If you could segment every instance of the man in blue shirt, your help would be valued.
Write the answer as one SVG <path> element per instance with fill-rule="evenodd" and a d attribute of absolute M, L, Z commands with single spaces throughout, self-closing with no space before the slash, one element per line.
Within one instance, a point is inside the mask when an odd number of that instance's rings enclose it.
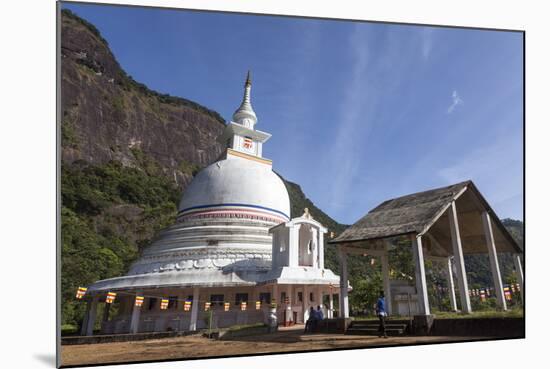
<path fill-rule="evenodd" d="M 318 305 L 317 308 L 317 318 L 319 321 L 324 319 L 324 315 L 320 305 Z"/>
<path fill-rule="evenodd" d="M 376 313 L 379 319 L 379 327 L 378 332 L 380 337 L 388 338 L 385 327 L 385 318 L 387 314 L 386 311 L 385 306 L 385 302 L 384 291 L 380 291 L 379 297 L 376 304 Z"/>

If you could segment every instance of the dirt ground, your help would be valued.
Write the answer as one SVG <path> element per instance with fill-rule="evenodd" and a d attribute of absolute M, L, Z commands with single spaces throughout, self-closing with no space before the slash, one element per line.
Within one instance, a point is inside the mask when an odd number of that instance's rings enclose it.
<path fill-rule="evenodd" d="M 234 338 L 226 341 L 212 340 L 197 335 L 181 337 L 141 341 L 62 346 L 62 365 L 82 365 L 140 361 L 151 361 L 169 359 L 202 358 L 248 354 L 273 353 L 277 352 L 327 350 L 343 348 L 371 347 L 389 345 L 408 345 L 418 343 L 463 341 L 480 339 L 476 337 L 391 337 L 386 339 L 370 336 L 356 336 L 337 334 L 303 334 L 303 327 L 296 326 L 291 328 L 282 328 L 278 333 Z"/>

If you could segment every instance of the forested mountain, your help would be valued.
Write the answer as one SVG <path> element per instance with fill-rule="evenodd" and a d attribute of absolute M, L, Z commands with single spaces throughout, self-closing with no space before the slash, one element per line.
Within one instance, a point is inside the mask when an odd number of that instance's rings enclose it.
<path fill-rule="evenodd" d="M 215 161 L 223 149 L 215 140 L 224 128 L 224 120 L 219 114 L 197 103 L 186 99 L 158 93 L 135 81 L 125 73 L 116 60 L 107 43 L 93 25 L 67 10 L 63 10 L 61 20 L 61 108 L 62 158 L 61 187 L 62 255 L 61 266 L 63 323 L 79 325 L 84 312 L 84 304 L 75 303 L 74 295 L 78 286 L 86 286 L 97 280 L 123 275 L 156 233 L 174 221 L 181 193 L 200 169 Z M 380 263 L 372 265 L 367 258 L 353 258 L 350 262 L 351 283 L 355 291 L 351 299 L 352 309 L 359 310 L 366 308 L 370 303 L 372 291 L 378 290 L 380 285 Z M 297 184 L 285 180 L 291 202 L 291 216 L 299 216 L 307 206 L 313 217 L 338 235 L 347 226 L 339 224 L 312 203 Z M 468 260 L 471 280 L 482 284 L 491 276 L 483 260 Z M 326 246 L 326 266 L 338 273 L 339 267 L 333 246 Z M 504 220 L 513 235 L 523 241 L 523 224 L 517 221 Z M 410 265 L 400 265 L 404 275 L 410 275 Z"/>

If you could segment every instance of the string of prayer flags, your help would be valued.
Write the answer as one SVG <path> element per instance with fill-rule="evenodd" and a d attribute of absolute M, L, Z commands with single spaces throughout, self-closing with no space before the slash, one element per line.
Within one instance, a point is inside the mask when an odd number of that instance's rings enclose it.
<path fill-rule="evenodd" d="M 509 287 L 504 287 L 504 293 L 506 300 L 511 300 L 512 298 L 511 294 L 510 289 Z"/>
<path fill-rule="evenodd" d="M 110 304 L 114 302 L 117 294 L 113 292 L 108 292 L 106 299 L 106 301 L 105 302 Z"/>
<path fill-rule="evenodd" d="M 240 305 L 241 309 L 241 311 L 245 311 L 247 308 L 247 303 L 246 301 L 242 301 Z"/>
<path fill-rule="evenodd" d="M 261 306 L 261 301 L 256 301 L 255 305 L 256 309 L 256 310 L 260 310 Z"/>
<path fill-rule="evenodd" d="M 230 303 L 229 302 L 225 302 L 224 305 L 224 311 L 229 311 L 230 307 Z"/>
<path fill-rule="evenodd" d="M 144 301 L 144 297 L 142 296 L 136 296 L 135 301 L 135 306 L 137 307 L 141 307 Z"/>
<path fill-rule="evenodd" d="M 204 311 L 209 311 L 211 306 L 211 302 L 205 302 Z"/>
<path fill-rule="evenodd" d="M 169 301 L 170 300 L 162 298 L 164 299 L 161 299 L 161 304 L 160 306 L 161 310 L 164 310 L 168 308 Z"/>
<path fill-rule="evenodd" d="M 191 303 L 192 305 L 191 301 L 187 300 L 184 303 L 184 311 L 190 311 L 191 307 Z"/>
<path fill-rule="evenodd" d="M 87 288 L 83 287 L 79 287 L 76 294 L 76 298 L 78 299 L 82 299 L 85 294 L 86 294 Z"/>

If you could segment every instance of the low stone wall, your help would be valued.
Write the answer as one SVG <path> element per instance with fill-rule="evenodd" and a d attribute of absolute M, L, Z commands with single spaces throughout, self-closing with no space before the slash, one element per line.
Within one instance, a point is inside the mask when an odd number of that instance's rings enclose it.
<path fill-rule="evenodd" d="M 470 336 L 491 337 L 514 338 L 525 338 L 525 322 L 524 318 L 459 318 L 457 319 L 434 319 L 433 323 L 430 330 L 429 335 L 436 336 Z"/>
<path fill-rule="evenodd" d="M 61 338 L 61 345 L 70 345 L 91 344 L 100 343 L 121 342 L 143 340 L 154 339 L 183 336 L 199 333 L 195 331 L 172 331 L 170 332 L 155 332 L 131 334 L 96 335 L 92 336 L 70 336 Z"/>
<path fill-rule="evenodd" d="M 225 340 L 240 337 L 255 335 L 262 335 L 268 333 L 268 326 L 261 326 L 257 327 L 253 327 L 234 330 L 230 330 L 220 331 L 217 338 L 221 340 Z"/>

